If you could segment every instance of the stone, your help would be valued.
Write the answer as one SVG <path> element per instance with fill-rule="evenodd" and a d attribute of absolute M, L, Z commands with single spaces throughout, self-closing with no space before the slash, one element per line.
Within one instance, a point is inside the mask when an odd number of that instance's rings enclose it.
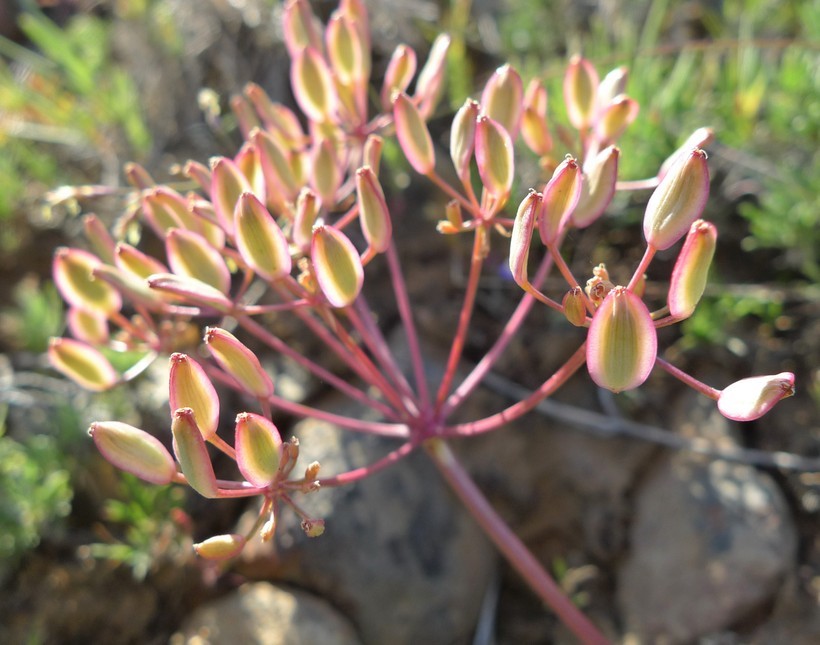
<path fill-rule="evenodd" d="M 226 596 L 199 607 L 186 621 L 181 630 L 170 639 L 172 645 L 276 645 L 309 645 L 319 643 L 326 645 L 359 645 L 360 641 L 349 621 L 327 602 L 307 592 L 263 582 L 257 582 L 244 585 Z"/>
<path fill-rule="evenodd" d="M 628 631 L 642 642 L 685 643 L 729 629 L 772 600 L 795 559 L 796 533 L 784 497 L 770 476 L 742 463 L 733 463 L 680 452 L 662 456 L 647 474 L 636 493 L 634 517 L 629 538 L 631 548 L 619 573 L 618 596 Z M 731 427 L 710 402 L 693 393 L 682 401 L 678 415 L 673 411 L 671 418 L 686 418 L 683 430 L 698 428 L 700 435 L 722 444 L 731 443 Z"/>

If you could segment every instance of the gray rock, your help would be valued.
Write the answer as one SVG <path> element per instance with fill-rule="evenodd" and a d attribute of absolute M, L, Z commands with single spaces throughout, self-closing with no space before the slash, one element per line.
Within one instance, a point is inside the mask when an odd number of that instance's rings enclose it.
<path fill-rule="evenodd" d="M 631 550 L 622 569 L 618 585 L 618 593 L 627 628 L 642 641 L 682 643 L 727 629 L 773 597 L 795 558 L 796 533 L 781 492 L 769 476 L 746 465 L 706 459 L 682 452 L 662 457 L 647 475 L 636 495 L 635 514 L 630 537 Z M 693 395 L 682 403 L 689 429 L 696 428 L 710 439 L 725 443 L 731 441 L 730 426 L 709 401 Z"/>
<path fill-rule="evenodd" d="M 198 608 L 186 621 L 181 631 L 173 636 L 170 642 L 174 645 L 238 645 L 356 645 L 360 643 L 351 624 L 327 602 L 305 591 L 276 586 L 269 583 L 260 582 L 245 585 L 227 596 Z"/>
<path fill-rule="evenodd" d="M 467 512 L 456 501 L 431 463 L 421 454 L 416 454 L 373 476 L 339 488 L 327 488 L 306 496 L 296 495 L 296 502 L 312 517 L 326 520 L 326 533 L 318 538 L 307 538 L 299 525 L 299 519 L 291 509 L 282 508 L 273 547 L 252 542 L 246 549 L 239 569 L 248 576 L 281 578 L 317 592 L 345 612 L 355 624 L 364 643 L 467 643 L 476 623 L 480 605 L 496 561 L 495 552 Z M 307 419 L 296 426 L 294 433 L 301 441 L 300 467 L 316 460 L 322 464 L 321 476 L 327 477 L 372 463 L 398 445 L 396 441 L 340 430 L 326 423 Z M 354 409 L 340 397 L 331 396 L 321 403 L 321 409 L 355 415 Z"/>

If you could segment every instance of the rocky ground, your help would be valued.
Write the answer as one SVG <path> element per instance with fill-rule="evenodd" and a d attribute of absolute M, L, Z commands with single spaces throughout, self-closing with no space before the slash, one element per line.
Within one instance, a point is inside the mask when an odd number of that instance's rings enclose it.
<path fill-rule="evenodd" d="M 599 393 L 585 374 L 577 375 L 550 403 L 499 432 L 454 444 L 458 453 L 494 505 L 579 606 L 614 640 L 626 643 L 815 643 L 820 641 L 820 416 L 810 390 L 820 358 L 820 304 L 798 293 L 782 293 L 785 319 L 776 330 L 749 319 L 729 330 L 733 343 L 680 353 L 674 331 L 660 339 L 668 358 L 712 384 L 726 384 L 744 375 L 795 371 L 799 393 L 760 421 L 742 427 L 719 416 L 713 404 L 659 373 L 637 392 L 616 397 Z M 144 580 L 136 580 L 127 567 L 83 556 L 82 546 L 100 534 L 100 486 L 112 476 L 102 465 L 80 484 L 67 532 L 48 537 L 0 582 L 0 641 L 11 643 L 191 643 L 340 644 L 572 643 L 573 639 L 504 563 L 422 453 L 351 487 L 323 491 L 306 499 L 305 509 L 327 520 L 327 533 L 319 539 L 306 539 L 294 514 L 283 513 L 274 545 L 251 544 L 239 560 L 220 570 L 203 565 L 187 548 L 160 556 Z M 149 63 L 139 67 L 158 139 L 183 157 L 218 153 L 191 104 L 177 100 L 200 86 L 218 84 L 229 93 L 251 78 L 283 93 L 283 66 L 258 53 L 276 45 L 274 32 L 251 28 L 239 11 L 216 1 L 187 15 L 186 50 L 177 67 L 155 76 Z M 431 234 L 434 224 L 418 204 L 426 193 L 413 192 L 393 205 L 410 289 L 432 374 L 440 373 L 448 335 L 456 324 L 465 250 Z M 466 420 L 494 413 L 538 385 L 580 342 L 579 331 L 537 308 L 491 378 L 461 413 Z M 305 463 L 316 458 L 328 475 L 371 463 L 390 449 L 390 441 L 343 432 L 324 423 L 281 419 L 281 426 L 300 438 Z M 510 282 L 490 276 L 479 293 L 476 318 L 466 350 L 466 364 L 477 361 L 498 333 L 519 294 Z M 184 533 L 195 540 L 252 523 L 255 510 L 234 502 L 204 503 L 190 496 Z M 739 234 L 722 237 L 719 272 L 738 283 L 766 285 L 765 256 L 740 261 Z M 268 356 L 292 394 L 330 411 L 359 414 L 350 403 Z M 372 295 L 397 354 L 403 349 L 384 283 Z M 635 263 L 638 239 L 616 232 L 608 247 L 608 262 Z M 137 36 L 122 39 L 123 57 L 151 61 L 151 48 Z M 718 181 L 714 209 L 728 228 L 739 222 Z M 166 412 L 154 390 L 141 413 Z M 501 239 L 491 262 L 502 265 Z M 155 160 L 158 169 L 172 160 L 163 155 Z M 321 357 L 321 346 L 306 349 Z"/>

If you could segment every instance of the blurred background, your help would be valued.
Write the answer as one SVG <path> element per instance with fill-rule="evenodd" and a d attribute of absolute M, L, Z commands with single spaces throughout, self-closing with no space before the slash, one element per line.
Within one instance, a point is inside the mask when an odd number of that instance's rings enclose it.
<path fill-rule="evenodd" d="M 62 186 L 90 184 L 124 188 L 123 163 L 134 160 L 160 180 L 176 180 L 175 165 L 235 153 L 242 139 L 227 103 L 249 80 L 262 85 L 275 100 L 292 103 L 280 24 L 281 4 L 273 0 L 0 0 L 0 642 L 166 642 L 193 609 L 237 582 L 218 579 L 193 559 L 190 544 L 204 524 L 226 533 L 237 513 L 221 505 L 204 519 L 198 502 L 179 489 L 148 486 L 112 470 L 98 456 L 85 431 L 90 421 L 110 417 L 163 432 L 163 375 L 150 373 L 134 386 L 95 396 L 82 391 L 49 369 L 44 354 L 49 337 L 64 334 L 63 304 L 51 281 L 51 257 L 56 246 L 82 246 L 81 214 L 93 211 L 111 225 L 121 213 L 124 194 L 89 200 L 60 191 Z M 709 149 L 713 186 L 706 216 L 719 226 L 719 247 L 708 290 L 696 314 L 668 338 L 668 355 L 687 368 L 717 359 L 735 375 L 795 371 L 799 393 L 762 422 L 743 430 L 742 445 L 820 459 L 820 5 L 810 0 L 599 0 L 370 1 L 375 78 L 379 78 L 396 44 L 409 43 L 423 58 L 439 30 L 453 34 L 447 93 L 430 128 L 446 151 L 446 124 L 467 96 L 477 96 L 488 75 L 503 62 L 511 62 L 526 80 L 538 75 L 549 88 L 552 133 L 567 123 L 560 88 L 568 56 L 582 52 L 602 73 L 622 64 L 629 68 L 628 93 L 639 101 L 642 112 L 620 142 L 622 179 L 652 177 L 662 161 L 699 126 L 713 127 L 718 139 Z M 775 630 L 776 619 L 797 625 L 795 635 L 817 643 L 820 590 L 820 474 L 810 467 L 786 471 L 763 465 L 785 502 L 797 542 L 780 586 L 721 628 L 728 644 L 756 634 L 764 642 L 798 642 Z M 636 230 L 647 195 L 617 196 L 592 248 L 577 251 L 608 262 L 634 261 L 642 252 Z M 536 602 L 515 610 L 501 602 L 497 642 L 557 642 L 553 622 L 542 623 Z M 611 576 L 590 603 L 621 633 L 629 622 Z M 431 192 L 398 160 L 387 157 L 393 190 L 410 184 L 415 198 Z M 543 181 L 535 159 L 522 153 L 516 195 Z M 325 20 L 336 4 L 320 0 L 313 7 Z M 552 555 L 554 571 L 565 574 L 572 566 Z M 480 355 L 482 339 L 473 337 L 467 355 Z M 421 213 L 441 205 L 438 195 Z M 445 642 L 469 642 L 469 637 L 454 636 Z"/>

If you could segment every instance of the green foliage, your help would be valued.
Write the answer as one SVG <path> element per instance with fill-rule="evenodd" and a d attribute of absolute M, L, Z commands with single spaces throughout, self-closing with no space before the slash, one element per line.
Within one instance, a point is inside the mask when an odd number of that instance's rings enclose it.
<path fill-rule="evenodd" d="M 0 526 L 0 562 L 13 563 L 25 550 L 35 547 L 43 534 L 55 528 L 70 511 L 73 492 L 64 456 L 56 438 L 44 435 L 36 435 L 23 442 L 19 442 L 5 435 L 5 417 L 7 409 L 1 410 L 0 429 Z"/>
<path fill-rule="evenodd" d="M 111 541 L 104 543 L 96 543 L 89 546 L 89 552 L 93 557 L 120 562 L 130 567 L 135 578 L 143 579 L 161 558 L 171 556 L 190 549 L 189 545 L 183 545 L 183 536 L 178 527 L 171 519 L 182 507 L 185 495 L 184 490 L 178 487 L 147 484 L 127 473 L 117 474 L 120 482 L 119 499 L 109 499 L 106 503 L 104 513 L 107 521 L 118 524 L 122 527 L 122 538 L 118 540 L 112 536 Z"/>
<path fill-rule="evenodd" d="M 682 349 L 701 343 L 711 345 L 726 345 L 740 321 L 749 317 L 753 317 L 768 325 L 772 325 L 777 317 L 783 313 L 783 306 L 781 300 L 763 292 L 755 293 L 753 290 L 745 294 L 725 293 L 716 297 L 704 297 L 691 317 L 682 323 L 683 338 Z"/>
<path fill-rule="evenodd" d="M 36 353 L 46 352 L 49 338 L 59 335 L 64 328 L 62 300 L 52 282 L 41 283 L 32 277 L 23 280 L 15 286 L 13 294 L 14 306 L 2 312 L 3 327 L 15 346 L 21 349 Z"/>

